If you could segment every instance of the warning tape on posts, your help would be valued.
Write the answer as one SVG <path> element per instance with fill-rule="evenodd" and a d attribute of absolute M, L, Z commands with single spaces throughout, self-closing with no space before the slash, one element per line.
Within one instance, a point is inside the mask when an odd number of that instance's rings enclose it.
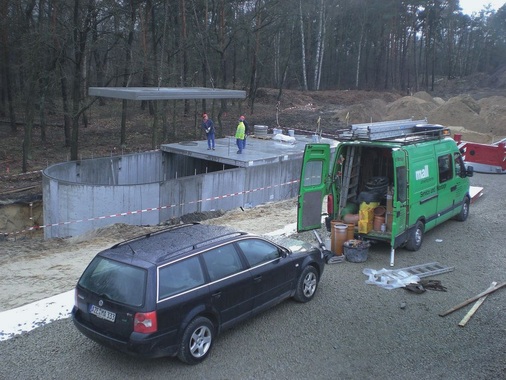
<path fill-rule="evenodd" d="M 114 214 L 106 215 L 84 219 L 80 219 L 49 224 L 33 226 L 19 231 L 3 234 L 4 236 L 17 235 L 46 228 L 55 227 L 59 226 L 93 221 L 126 216 L 161 210 L 168 209 L 176 207 L 201 203 L 209 201 L 219 200 L 261 191 L 273 189 L 279 187 L 296 184 L 300 180 L 293 180 L 284 183 L 262 187 L 254 189 L 241 191 L 207 198 L 178 204 L 168 205 L 132 211 L 128 211 Z"/>

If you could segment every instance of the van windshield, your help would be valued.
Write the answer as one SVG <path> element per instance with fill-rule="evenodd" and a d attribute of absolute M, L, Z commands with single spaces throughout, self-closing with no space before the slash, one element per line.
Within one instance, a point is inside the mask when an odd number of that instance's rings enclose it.
<path fill-rule="evenodd" d="M 96 257 L 90 264 L 81 277 L 78 284 L 82 287 L 102 298 L 117 302 L 131 306 L 142 306 L 144 302 L 144 298 L 146 286 L 146 281 L 147 273 L 144 269 L 123 263 L 101 257 Z"/>

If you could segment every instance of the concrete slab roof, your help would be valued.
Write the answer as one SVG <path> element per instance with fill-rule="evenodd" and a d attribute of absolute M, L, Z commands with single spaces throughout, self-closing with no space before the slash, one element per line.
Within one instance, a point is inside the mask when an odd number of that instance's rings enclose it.
<path fill-rule="evenodd" d="M 160 150 L 185 156 L 196 157 L 205 160 L 214 161 L 239 167 L 249 167 L 263 165 L 301 158 L 304 152 L 306 144 L 313 142 L 312 136 L 299 135 L 295 135 L 295 144 L 283 142 L 273 139 L 273 134 L 269 134 L 260 138 L 253 136 L 248 136 L 246 147 L 241 155 L 237 153 L 236 139 L 232 136 L 215 139 L 215 150 L 207 150 L 207 140 L 197 141 L 183 141 L 178 143 L 162 144 Z M 332 149 L 338 145 L 336 140 L 321 138 L 320 143 L 329 143 Z"/>
<path fill-rule="evenodd" d="M 189 99 L 227 99 L 231 98 L 240 99 L 246 99 L 246 91 L 237 90 L 219 89 L 200 87 L 189 87 L 179 88 L 157 87 L 90 87 L 87 93 L 91 96 L 97 96 L 130 100 L 166 100 Z"/>

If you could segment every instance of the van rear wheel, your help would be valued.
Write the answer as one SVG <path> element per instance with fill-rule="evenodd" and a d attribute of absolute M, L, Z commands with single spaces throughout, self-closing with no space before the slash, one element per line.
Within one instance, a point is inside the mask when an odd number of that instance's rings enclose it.
<path fill-rule="evenodd" d="M 421 221 L 417 221 L 416 225 L 415 226 L 410 232 L 409 237 L 406 243 L 406 249 L 413 251 L 415 251 L 419 250 L 422 244 L 423 237 L 424 233 L 424 223 Z"/>

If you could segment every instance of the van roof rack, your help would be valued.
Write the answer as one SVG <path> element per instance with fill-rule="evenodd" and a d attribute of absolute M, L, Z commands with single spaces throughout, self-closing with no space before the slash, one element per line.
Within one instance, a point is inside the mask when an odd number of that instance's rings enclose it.
<path fill-rule="evenodd" d="M 446 136 L 450 136 L 450 130 L 440 125 L 434 124 L 428 124 L 426 119 L 418 120 L 406 119 L 401 120 L 355 124 L 351 125 L 349 128 L 338 131 L 338 140 L 356 140 L 379 141 L 388 141 L 408 143 L 423 140 L 428 140 L 439 139 Z"/>

